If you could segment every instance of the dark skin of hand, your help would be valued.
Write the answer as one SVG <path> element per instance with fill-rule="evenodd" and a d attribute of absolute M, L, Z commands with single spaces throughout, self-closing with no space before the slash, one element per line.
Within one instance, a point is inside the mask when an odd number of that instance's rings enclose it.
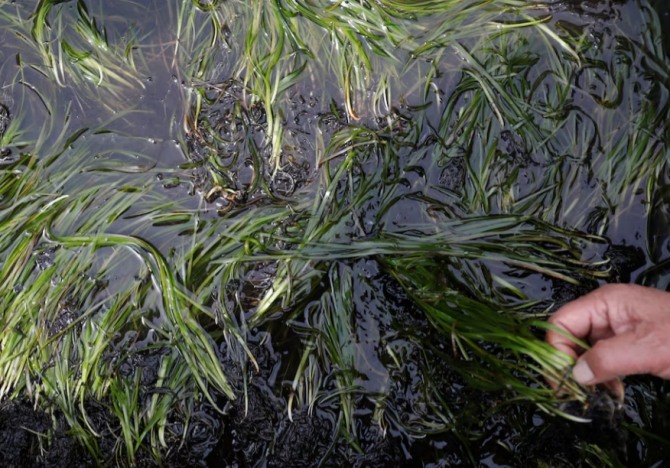
<path fill-rule="evenodd" d="M 549 331 L 545 339 L 555 347 L 577 359 L 573 372 L 574 379 L 585 386 L 604 383 L 611 387 L 620 377 L 636 374 L 650 374 L 670 380 L 670 293 L 642 286 L 617 284 L 604 286 L 561 307 L 548 321 L 592 346 L 586 351 L 558 332 Z"/>

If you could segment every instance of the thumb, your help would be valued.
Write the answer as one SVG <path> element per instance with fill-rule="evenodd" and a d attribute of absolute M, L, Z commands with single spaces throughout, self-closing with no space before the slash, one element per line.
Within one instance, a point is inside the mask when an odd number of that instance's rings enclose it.
<path fill-rule="evenodd" d="M 593 347 L 580 356 L 573 370 L 573 376 L 576 381 L 584 385 L 591 385 L 610 381 L 619 377 L 633 374 L 654 373 L 657 367 L 654 363 L 668 351 L 666 350 L 658 350 L 659 346 L 654 346 L 650 339 L 645 339 L 636 332 L 632 331 L 598 341 Z"/>

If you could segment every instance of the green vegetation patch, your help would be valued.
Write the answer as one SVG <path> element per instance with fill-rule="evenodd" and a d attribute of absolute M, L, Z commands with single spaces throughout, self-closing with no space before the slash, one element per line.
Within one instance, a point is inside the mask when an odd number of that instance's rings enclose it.
<path fill-rule="evenodd" d="M 663 442 L 648 442 L 663 429 L 639 408 L 640 421 L 624 421 L 610 398 L 579 387 L 568 377 L 570 360 L 542 341 L 546 317 L 567 290 L 576 293 L 635 270 L 637 249 L 619 244 L 625 224 L 645 219 L 649 207 L 662 205 L 667 156 L 668 69 L 656 13 L 648 6 L 604 6 L 596 13 L 578 12 L 565 5 L 503 1 L 170 1 L 167 5 L 81 1 L 0 2 L 0 102 L 0 400 L 27 400 L 53 417 L 54 429 L 36 434 L 42 461 L 62 424 L 97 463 L 111 456 L 120 464 L 201 462 L 209 455 L 250 463 L 263 460 L 350 463 L 353 458 L 379 463 L 409 459 L 411 452 L 448 446 L 456 458 L 474 463 L 493 449 L 482 443 L 496 418 L 504 419 L 511 435 L 497 445 L 512 462 L 522 449 L 533 454 L 532 437 L 547 441 L 564 420 L 609 420 L 607 430 L 653 447 L 639 461 L 654 461 L 664 454 Z M 555 453 L 604 461 L 632 460 L 611 443 L 568 437 Z M 667 237 L 656 224 L 646 240 L 642 225 L 637 241 L 656 254 Z M 314 446 L 289 455 L 300 439 L 289 427 L 309 427 Z M 271 420 L 273 433 L 256 427 Z"/>

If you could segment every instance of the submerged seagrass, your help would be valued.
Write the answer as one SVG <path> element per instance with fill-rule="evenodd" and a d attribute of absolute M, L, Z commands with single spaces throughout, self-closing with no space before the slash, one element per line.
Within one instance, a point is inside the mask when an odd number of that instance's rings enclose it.
<path fill-rule="evenodd" d="M 655 224 L 644 239 L 646 208 L 664 203 L 660 187 L 667 171 L 668 67 L 656 13 L 644 2 L 577 13 L 564 4 L 488 1 L 171 1 L 167 5 L 82 1 L 27 1 L 20 5 L 0 0 L 0 99 L 12 116 L 1 135 L 0 211 L 0 397 L 29 400 L 60 419 L 98 462 L 113 453 L 123 463 L 175 461 L 187 450 L 204 459 L 212 450 L 240 463 L 279 459 L 285 422 L 274 421 L 276 431 L 243 449 L 226 440 L 239 418 L 253 418 L 255 395 L 263 389 L 291 422 L 307 416 L 322 421 L 329 445 L 310 454 L 309 462 L 350 459 L 387 437 L 399 440 L 406 453 L 390 452 L 399 462 L 424 438 L 479 462 L 471 447 L 483 431 L 466 420 L 521 410 L 531 419 L 535 408 L 574 419 L 588 418 L 588 393 L 565 376 L 569 360 L 541 341 L 542 321 L 566 285 L 591 286 L 620 274 L 621 264 L 612 259 L 613 243 L 647 242 L 648 251 L 658 252 L 667 238 Z M 597 460 L 632 460 L 610 448 L 579 440 L 579 454 Z M 659 429 L 642 424 L 628 428 L 638 439 Z M 465 400 L 484 391 L 482 406 L 473 410 Z M 625 230 L 628 224 L 640 225 L 636 237 Z M 561 383 L 559 396 L 544 381 Z M 126 18 L 148 18 L 127 26 Z"/>

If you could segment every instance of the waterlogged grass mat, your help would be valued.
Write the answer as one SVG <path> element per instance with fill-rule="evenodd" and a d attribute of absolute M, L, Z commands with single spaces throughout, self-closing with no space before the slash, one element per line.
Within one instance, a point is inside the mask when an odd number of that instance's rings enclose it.
<path fill-rule="evenodd" d="M 623 407 L 601 389 L 581 388 L 570 379 L 570 360 L 544 343 L 545 319 L 557 306 L 606 282 L 637 282 L 666 289 L 670 282 L 668 132 L 670 70 L 658 12 L 646 1 L 593 2 L 324 0 L 0 1 L 0 446 L 5 466 L 119 465 L 124 466 L 330 466 L 471 465 L 500 466 L 659 465 L 670 458 L 670 384 L 644 377 L 628 380 Z"/>

